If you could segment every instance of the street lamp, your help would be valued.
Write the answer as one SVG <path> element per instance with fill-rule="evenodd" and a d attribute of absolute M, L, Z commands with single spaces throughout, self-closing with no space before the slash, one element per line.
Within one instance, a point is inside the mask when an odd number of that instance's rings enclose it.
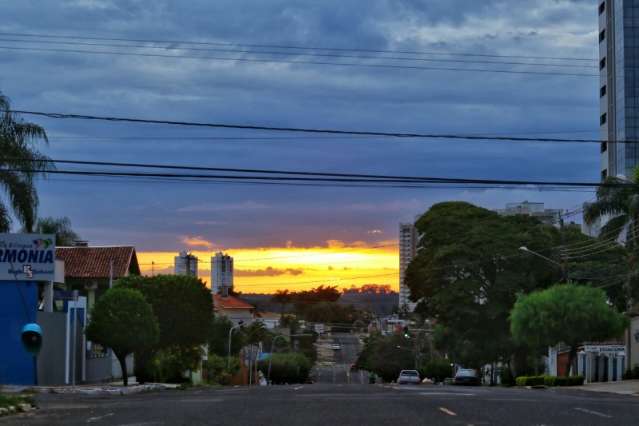
<path fill-rule="evenodd" d="M 567 276 L 566 272 L 565 265 L 562 264 L 552 259 L 532 250 L 531 250 L 525 246 L 520 246 L 519 250 L 533 255 L 541 258 L 559 267 L 561 271 L 562 275 L 562 281 L 567 281 Z"/>
<path fill-rule="evenodd" d="M 231 327 L 229 331 L 228 342 L 227 364 L 227 369 L 230 369 L 231 346 L 232 342 L 232 332 L 236 329 L 242 327 L 244 321 L 240 321 L 237 325 Z"/>

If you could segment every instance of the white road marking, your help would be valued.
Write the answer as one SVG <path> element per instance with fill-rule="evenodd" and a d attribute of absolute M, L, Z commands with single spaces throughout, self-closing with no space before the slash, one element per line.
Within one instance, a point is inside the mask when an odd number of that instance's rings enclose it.
<path fill-rule="evenodd" d="M 437 408 L 444 413 L 450 416 L 457 416 L 457 414 L 452 411 L 447 409 L 448 408 L 442 407 Z"/>
<path fill-rule="evenodd" d="M 423 392 L 418 395 L 427 396 L 474 396 L 477 394 L 469 393 L 462 393 L 442 392 Z"/>
<path fill-rule="evenodd" d="M 297 387 L 292 388 L 295 390 L 295 391 L 303 389 L 304 386 L 299 386 Z"/>
<path fill-rule="evenodd" d="M 612 416 L 597 411 L 581 408 L 573 408 L 576 410 L 585 413 L 593 415 L 604 418 L 612 418 Z"/>
<path fill-rule="evenodd" d="M 92 417 L 88 419 L 87 419 L 86 423 L 91 423 L 96 422 L 102 420 L 106 418 L 114 415 L 114 413 L 109 413 L 107 414 L 102 416 Z"/>

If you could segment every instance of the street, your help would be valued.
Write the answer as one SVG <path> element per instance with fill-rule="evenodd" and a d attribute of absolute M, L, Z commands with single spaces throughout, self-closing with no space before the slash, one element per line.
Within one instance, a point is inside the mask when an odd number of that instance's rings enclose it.
<path fill-rule="evenodd" d="M 357 334 L 345 333 L 332 333 L 330 343 L 341 346 L 339 350 L 329 350 L 330 360 L 318 359 L 318 364 L 313 370 L 313 378 L 316 383 L 335 384 L 365 384 L 368 380 L 368 373 L 361 371 L 351 371 L 351 366 L 356 362 L 360 349 L 360 342 Z"/>
<path fill-rule="evenodd" d="M 380 425 L 607 425 L 636 425 L 639 417 L 639 400 L 635 397 L 569 390 L 538 390 L 473 387 L 315 384 L 306 385 L 242 388 L 193 389 L 182 391 L 169 391 L 128 396 L 98 397 L 71 395 L 42 394 L 37 397 L 40 410 L 32 414 L 0 419 L 0 425 L 153 425 L 308 425 L 353 424 Z"/>

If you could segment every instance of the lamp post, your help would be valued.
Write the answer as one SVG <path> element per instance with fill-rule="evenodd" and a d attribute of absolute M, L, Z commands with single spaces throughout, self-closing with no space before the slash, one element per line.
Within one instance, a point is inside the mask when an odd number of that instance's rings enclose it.
<path fill-rule="evenodd" d="M 279 338 L 286 340 L 284 335 L 277 335 L 272 338 L 270 353 L 268 369 L 267 374 L 267 381 L 270 385 L 270 378 L 272 362 L 274 346 L 275 341 Z"/>
<path fill-rule="evenodd" d="M 562 280 L 563 282 L 567 282 L 567 275 L 565 265 L 558 262 L 552 259 L 532 250 L 531 250 L 525 246 L 523 246 L 518 249 L 523 252 L 528 253 L 541 258 L 557 266 L 560 270 L 562 274 Z"/>
<path fill-rule="evenodd" d="M 231 327 L 229 331 L 228 342 L 227 363 L 227 369 L 230 369 L 231 346 L 232 344 L 232 334 L 234 330 L 239 328 L 242 326 L 243 322 L 238 323 L 240 324 Z"/>

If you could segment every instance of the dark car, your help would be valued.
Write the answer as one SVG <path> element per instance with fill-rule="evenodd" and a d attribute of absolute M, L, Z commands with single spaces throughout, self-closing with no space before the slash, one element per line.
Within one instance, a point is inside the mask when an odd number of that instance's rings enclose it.
<path fill-rule="evenodd" d="M 476 370 L 470 369 L 459 369 L 456 373 L 453 382 L 456 385 L 474 385 L 476 386 L 481 384 L 479 377 Z"/>

